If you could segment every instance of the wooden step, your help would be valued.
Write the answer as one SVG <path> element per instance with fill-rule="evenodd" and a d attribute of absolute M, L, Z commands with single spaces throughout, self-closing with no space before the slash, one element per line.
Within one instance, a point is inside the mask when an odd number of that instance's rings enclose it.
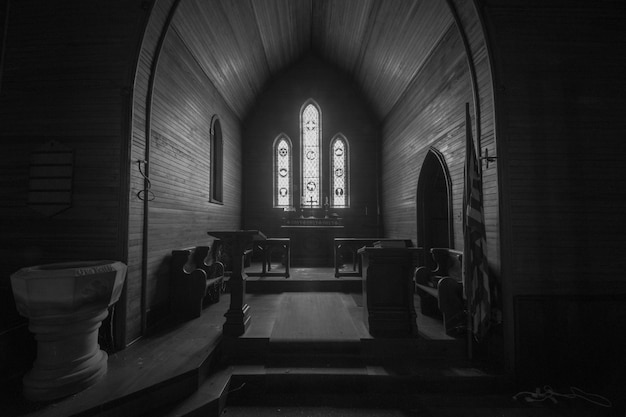
<path fill-rule="evenodd" d="M 249 294 L 267 294 L 287 292 L 327 292 L 360 293 L 362 290 L 362 281 L 359 279 L 344 279 L 322 280 L 307 280 L 307 281 L 273 277 L 264 279 L 255 279 L 248 277 L 246 284 L 246 292 Z"/>
<path fill-rule="evenodd" d="M 108 362 L 108 371 L 102 379 L 92 386 L 71 396 L 49 404 L 39 404 L 37 410 L 29 415 L 30 417 L 111 416 L 133 416 L 150 415 L 193 394 L 203 383 L 218 361 L 221 337 L 214 320 L 205 317 L 205 320 L 175 321 L 168 323 L 124 350 L 110 355 Z"/>
<path fill-rule="evenodd" d="M 369 408 L 390 407 L 408 408 L 418 406 L 417 396 L 450 394 L 456 396 L 493 395 L 499 393 L 503 396 L 512 391 L 512 386 L 504 378 L 492 375 L 487 375 L 476 370 L 467 369 L 454 375 L 443 372 L 425 372 L 420 374 L 400 375 L 384 367 L 373 366 L 333 368 L 281 367 L 235 367 L 230 385 L 239 388 L 228 396 L 227 406 L 242 406 L 246 405 L 283 407 L 298 406 L 365 407 Z"/>
<path fill-rule="evenodd" d="M 362 347 L 360 341 L 339 341 L 335 342 L 271 342 L 268 346 L 268 352 L 265 363 L 267 367 L 299 367 L 322 368 L 357 368 L 363 366 Z"/>
<path fill-rule="evenodd" d="M 163 417 L 217 417 L 221 415 L 226 403 L 228 392 L 230 388 L 232 369 L 228 368 L 224 368 L 207 376 L 206 380 L 189 396 L 181 400 L 173 406 L 167 407 L 160 412 L 153 411 L 148 415 Z"/>
<path fill-rule="evenodd" d="M 349 367 L 362 366 L 362 346 L 360 341 L 340 341 L 298 342 L 292 341 L 272 342 L 267 338 L 225 339 L 223 340 L 222 360 L 225 365 L 256 365 L 310 367 Z"/>

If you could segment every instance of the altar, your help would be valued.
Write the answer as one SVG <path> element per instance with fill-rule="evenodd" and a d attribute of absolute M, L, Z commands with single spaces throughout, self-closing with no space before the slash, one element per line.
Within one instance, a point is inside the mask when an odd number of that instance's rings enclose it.
<path fill-rule="evenodd" d="M 343 235 L 344 226 L 341 218 L 333 217 L 297 217 L 295 218 L 284 219 L 283 223 L 281 227 L 285 235 L 291 239 L 291 265 L 295 267 L 332 267 L 334 264 L 334 257 L 333 244 L 334 238 Z"/>

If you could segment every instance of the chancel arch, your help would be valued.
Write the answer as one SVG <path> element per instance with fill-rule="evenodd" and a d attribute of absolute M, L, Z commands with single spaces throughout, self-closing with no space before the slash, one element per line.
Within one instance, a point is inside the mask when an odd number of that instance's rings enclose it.
<path fill-rule="evenodd" d="M 451 179 L 443 154 L 432 147 L 428 152 L 423 162 L 418 181 L 417 192 L 417 243 L 427 253 L 430 248 L 437 247 L 454 248 L 453 229 Z M 430 257 L 426 257 L 427 262 Z"/>

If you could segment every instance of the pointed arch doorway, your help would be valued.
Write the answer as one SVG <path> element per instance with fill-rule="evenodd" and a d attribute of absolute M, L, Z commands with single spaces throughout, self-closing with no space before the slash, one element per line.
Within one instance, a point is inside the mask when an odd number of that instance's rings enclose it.
<path fill-rule="evenodd" d="M 417 246 L 424 248 L 424 253 L 429 253 L 430 248 L 437 247 L 453 248 L 453 226 L 451 180 L 444 156 L 438 150 L 431 148 L 425 158 L 419 176 L 417 190 Z M 430 256 L 425 256 L 426 265 L 432 267 Z"/>

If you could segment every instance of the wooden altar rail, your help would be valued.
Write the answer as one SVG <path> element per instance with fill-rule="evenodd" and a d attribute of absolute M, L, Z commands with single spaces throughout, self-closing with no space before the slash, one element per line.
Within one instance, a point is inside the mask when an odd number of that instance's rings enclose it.
<path fill-rule="evenodd" d="M 334 259 L 335 277 L 337 278 L 343 276 L 362 276 L 362 263 L 361 258 L 357 253 L 360 248 L 369 246 L 373 246 L 375 242 L 404 242 L 405 247 L 412 247 L 414 243 L 409 239 L 376 238 L 334 238 Z M 352 271 L 348 272 L 340 271 L 341 263 L 341 252 L 349 251 L 352 257 Z"/>

